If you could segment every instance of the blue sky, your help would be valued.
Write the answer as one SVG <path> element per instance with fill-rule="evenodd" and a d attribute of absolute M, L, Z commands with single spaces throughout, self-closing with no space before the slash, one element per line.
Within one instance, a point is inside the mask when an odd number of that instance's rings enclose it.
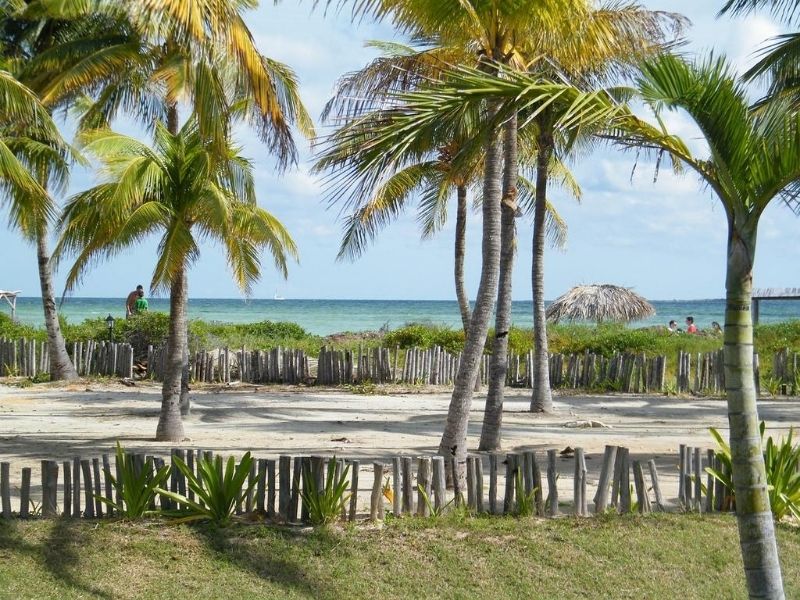
<path fill-rule="evenodd" d="M 679 177 L 664 169 L 653 184 L 653 164 L 641 161 L 631 178 L 634 155 L 605 150 L 583 157 L 571 167 L 584 191 L 581 204 L 556 191 L 551 198 L 570 227 L 567 251 L 546 251 L 546 298 L 554 298 L 576 284 L 602 282 L 631 286 L 650 299 L 718 298 L 724 295 L 726 225 L 723 210 L 691 173 Z M 265 259 L 264 278 L 254 289 L 254 298 L 271 297 L 276 291 L 288 298 L 453 299 L 452 264 L 453 223 L 447 226 L 435 239 L 421 241 L 413 212 L 389 226 L 363 257 L 352 264 L 335 261 L 341 230 L 336 211 L 323 205 L 321 183 L 308 173 L 310 152 L 308 144 L 300 140 L 301 160 L 299 167 L 281 175 L 276 173 L 268 149 L 245 131 L 241 137 L 246 153 L 256 164 L 259 202 L 284 222 L 298 243 L 301 259 L 284 282 Z M 318 116 L 339 75 L 363 66 L 375 53 L 363 45 L 369 39 L 390 39 L 395 35 L 388 26 L 370 23 L 351 24 L 349 16 L 311 12 L 309 2 L 297 3 L 287 0 L 277 6 L 265 0 L 247 19 L 263 53 L 290 65 L 299 75 L 302 97 L 312 115 Z M 666 9 L 686 15 L 693 23 L 687 34 L 690 51 L 722 51 L 741 69 L 752 63 L 755 50 L 769 37 L 782 31 L 767 15 L 735 19 L 714 17 L 722 0 L 646 0 L 642 3 L 650 9 Z M 800 277 L 800 221 L 786 207 L 774 204 L 762 218 L 755 272 L 755 286 L 796 286 Z M 76 291 L 75 296 L 124 296 L 136 283 L 148 284 L 155 260 L 154 240 L 119 258 L 95 268 Z M 1 229 L 0 240 L 4 259 L 0 264 L 0 289 L 21 289 L 26 296 L 40 295 L 34 248 L 21 241 L 15 233 Z M 193 297 L 228 298 L 240 295 L 227 273 L 224 257 L 217 247 L 203 245 L 201 259 L 190 272 L 190 293 Z M 514 284 L 514 299 L 530 299 L 531 221 L 523 218 L 518 223 L 519 239 Z M 468 227 L 467 282 L 472 295 L 478 283 L 480 263 L 480 217 L 473 213 Z M 671 114 L 668 125 L 691 141 L 698 135 L 686 117 Z M 71 183 L 72 192 L 93 184 L 92 173 L 76 170 Z M 56 285 L 60 291 L 64 277 L 56 275 Z M 122 122 L 118 126 L 129 131 L 132 125 Z"/>

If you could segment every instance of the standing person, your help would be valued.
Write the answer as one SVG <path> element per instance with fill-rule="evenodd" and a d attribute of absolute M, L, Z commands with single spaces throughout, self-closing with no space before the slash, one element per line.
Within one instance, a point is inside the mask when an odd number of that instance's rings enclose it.
<path fill-rule="evenodd" d="M 694 334 L 698 332 L 697 326 L 694 324 L 694 320 L 693 316 L 687 316 L 686 318 L 686 322 L 687 328 L 686 332 L 690 334 Z"/>
<path fill-rule="evenodd" d="M 135 312 L 135 306 L 137 301 L 144 293 L 142 285 L 137 285 L 135 290 L 129 293 L 126 300 L 126 318 L 130 318 Z"/>
<path fill-rule="evenodd" d="M 148 302 L 146 298 L 144 298 L 144 290 L 138 290 L 138 297 L 135 303 L 134 310 L 134 314 L 141 314 L 147 311 L 149 307 Z"/>

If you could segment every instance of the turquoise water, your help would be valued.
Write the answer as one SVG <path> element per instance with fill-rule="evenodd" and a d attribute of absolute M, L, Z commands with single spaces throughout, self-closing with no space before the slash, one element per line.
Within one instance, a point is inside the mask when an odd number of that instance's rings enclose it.
<path fill-rule="evenodd" d="M 411 321 L 460 327 L 460 317 L 456 301 L 319 300 L 283 300 L 261 299 L 246 301 L 239 299 L 192 299 L 189 303 L 189 313 L 191 318 L 222 322 L 243 323 L 266 320 L 296 322 L 311 333 L 322 335 L 346 331 L 376 330 L 385 326 L 395 328 Z M 685 316 L 692 314 L 701 330 L 710 326 L 712 321 L 724 322 L 724 300 L 689 300 L 653 301 L 657 316 L 633 324 L 633 326 L 665 325 L 670 319 L 675 319 L 682 328 Z M 63 305 L 60 312 L 71 322 L 77 323 L 89 318 L 105 317 L 110 313 L 116 318 L 124 318 L 124 298 L 68 298 Z M 761 301 L 761 323 L 800 319 L 800 301 Z M 41 299 L 31 297 L 20 297 L 17 302 L 17 316 L 20 321 L 35 325 L 43 325 Z M 529 328 L 532 324 L 532 303 L 528 301 L 513 302 L 512 314 L 513 324 Z M 169 312 L 167 299 L 150 299 L 150 310 Z M 8 313 L 8 306 L 1 306 L 0 310 Z"/>

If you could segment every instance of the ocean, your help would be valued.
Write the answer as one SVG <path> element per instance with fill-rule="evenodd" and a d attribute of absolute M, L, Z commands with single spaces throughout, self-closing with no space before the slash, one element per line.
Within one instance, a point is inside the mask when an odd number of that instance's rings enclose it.
<path fill-rule="evenodd" d="M 191 319 L 236 323 L 256 322 L 265 320 L 296 322 L 312 334 L 325 335 L 339 332 L 377 330 L 383 327 L 394 328 L 413 322 L 460 327 L 460 315 L 456 301 L 404 300 L 352 300 L 252 299 L 247 301 L 240 299 L 190 299 L 189 304 L 189 315 Z M 693 315 L 700 329 L 708 328 L 713 321 L 724 323 L 724 299 L 686 300 L 652 301 L 657 313 L 654 317 L 633 323 L 631 327 L 666 325 L 670 319 L 675 319 L 682 328 L 686 316 Z M 89 318 L 103 318 L 110 314 L 116 318 L 124 318 L 124 298 L 89 298 L 73 297 L 65 300 L 60 312 L 71 322 L 78 323 Z M 800 301 L 761 301 L 760 322 L 765 323 L 800 319 Z M 17 301 L 17 319 L 22 322 L 41 326 L 43 322 L 41 299 L 34 297 L 20 297 Z M 513 324 L 520 327 L 532 327 L 532 301 L 516 301 L 512 307 Z M 169 311 L 168 299 L 150 299 L 150 311 Z M 3 301 L 0 311 L 8 313 L 9 308 Z"/>

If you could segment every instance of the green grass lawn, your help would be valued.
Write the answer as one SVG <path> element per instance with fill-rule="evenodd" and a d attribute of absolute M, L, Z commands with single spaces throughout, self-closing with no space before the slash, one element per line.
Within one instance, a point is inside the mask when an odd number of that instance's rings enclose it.
<path fill-rule="evenodd" d="M 436 521 L 412 519 L 391 522 L 381 529 L 365 526 L 321 532 L 242 524 L 223 529 L 166 525 L 162 523 L 96 523 L 64 520 L 0 523 L 0 598 L 279 598 L 382 599 L 395 598 L 745 598 L 735 521 L 729 516 L 664 515 L 647 517 L 542 520 L 485 518 L 458 521 L 452 518 Z M 787 598 L 800 598 L 800 530 L 781 525 L 778 532 Z"/>

